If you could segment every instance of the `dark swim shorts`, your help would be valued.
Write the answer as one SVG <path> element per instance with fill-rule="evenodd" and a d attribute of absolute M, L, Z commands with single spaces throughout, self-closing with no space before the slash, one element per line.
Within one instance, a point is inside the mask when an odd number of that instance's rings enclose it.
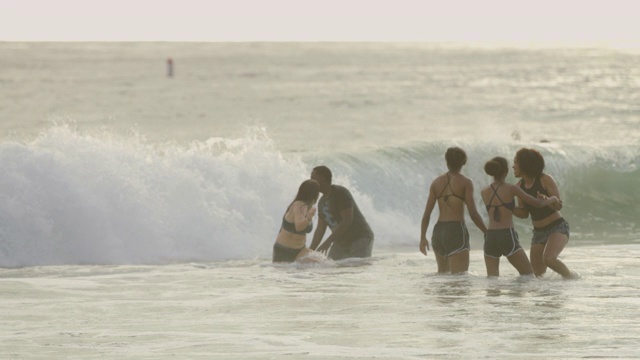
<path fill-rule="evenodd" d="M 489 257 L 498 258 L 502 256 L 508 257 L 512 255 L 522 248 L 518 240 L 518 235 L 514 228 L 508 228 L 506 229 L 498 229 L 488 230 L 485 235 L 484 250 L 484 254 Z"/>
<path fill-rule="evenodd" d="M 298 249 L 290 248 L 286 247 L 278 243 L 275 243 L 273 249 L 273 262 L 294 262 L 299 254 L 305 247 Z"/>
<path fill-rule="evenodd" d="M 552 233 L 561 233 L 565 235 L 569 238 L 570 234 L 570 228 L 568 222 L 562 218 L 561 218 L 542 228 L 534 228 L 533 231 L 532 244 L 538 244 L 545 245 L 548 239 Z"/>
<path fill-rule="evenodd" d="M 366 236 L 359 238 L 355 239 L 350 243 L 346 245 L 339 243 L 333 243 L 328 253 L 328 257 L 333 260 L 339 260 L 347 258 L 362 258 L 371 257 L 372 253 L 372 248 L 374 240 L 372 237 Z"/>
<path fill-rule="evenodd" d="M 456 254 L 466 250 L 470 250 L 469 239 L 469 235 L 465 223 L 456 221 L 448 221 L 444 222 L 437 222 L 433 230 L 432 239 L 433 249 L 436 253 L 445 258 Z"/>

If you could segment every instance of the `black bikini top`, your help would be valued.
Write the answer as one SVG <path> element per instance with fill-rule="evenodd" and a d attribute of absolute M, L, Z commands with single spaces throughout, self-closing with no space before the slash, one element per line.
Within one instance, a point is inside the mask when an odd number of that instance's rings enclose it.
<path fill-rule="evenodd" d="M 515 199 L 507 203 L 504 202 L 499 196 L 497 192 L 500 186 L 505 183 L 500 183 L 496 189 L 491 184 L 490 186 L 493 191 L 493 193 L 489 201 L 489 204 L 486 204 L 486 206 L 488 213 L 491 208 L 495 208 L 493 217 L 495 221 L 500 221 L 501 217 L 499 208 L 504 207 L 512 211 L 515 207 Z M 495 197 L 501 202 L 497 205 L 490 205 Z"/>
<path fill-rule="evenodd" d="M 297 231 L 294 223 L 287 221 L 283 216 L 281 228 L 288 232 L 298 235 L 305 235 L 306 233 L 310 233 L 313 229 L 313 224 L 310 222 L 306 228 L 307 229 L 305 229 L 301 231 Z"/>
<path fill-rule="evenodd" d="M 311 221 L 305 229 L 301 231 L 297 231 L 294 223 L 290 222 L 286 220 L 284 215 L 283 215 L 281 228 L 288 232 L 298 235 L 305 235 L 306 233 L 310 233 L 313 229 L 313 224 Z M 289 207 L 285 213 L 289 211 L 290 205 Z"/>
<path fill-rule="evenodd" d="M 437 198 L 438 199 L 442 198 L 443 197 L 445 202 L 447 202 L 448 198 L 451 196 L 458 198 L 464 202 L 465 200 L 463 197 L 456 194 L 453 191 L 450 184 L 451 178 L 449 177 L 449 173 L 446 174 L 447 178 L 447 183 Z M 452 192 L 449 194 L 443 194 L 448 187 L 451 191 Z"/>
<path fill-rule="evenodd" d="M 531 217 L 531 219 L 535 221 L 543 219 L 551 215 L 557 211 L 547 206 L 541 208 L 537 208 L 524 203 L 525 208 L 529 210 Z M 533 197 L 537 197 L 537 193 L 539 192 L 544 195 L 549 195 L 547 191 L 542 186 L 540 177 L 534 178 L 534 182 L 531 188 L 527 189 L 523 180 L 520 181 L 520 186 L 525 192 Z"/>

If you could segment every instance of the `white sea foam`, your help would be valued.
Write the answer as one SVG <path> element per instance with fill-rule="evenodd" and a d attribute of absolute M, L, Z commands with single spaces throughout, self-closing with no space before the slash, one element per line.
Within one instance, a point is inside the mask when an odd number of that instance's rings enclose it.
<path fill-rule="evenodd" d="M 0 359 L 168 359 L 367 358 L 401 359 L 637 357 L 639 268 L 639 150 L 638 52 L 598 47 L 526 48 L 455 45 L 368 43 L 237 43 L 199 44 L 144 43 L 0 43 L 3 71 L 0 77 L 0 268 Z M 572 238 L 560 258 L 583 277 L 570 282 L 551 272 L 542 279 L 523 278 L 503 259 L 500 279 L 485 279 L 481 235 L 471 226 L 471 270 L 463 276 L 438 276 L 432 252 L 426 258 L 417 251 L 419 224 L 431 179 L 445 170 L 443 152 L 453 144 L 466 149 L 470 160 L 463 170 L 479 189 L 491 181 L 482 170 L 485 161 L 497 155 L 511 159 L 519 147 L 536 147 L 544 154 L 548 171 L 557 180 L 565 205 L 562 213 L 571 225 Z M 373 258 L 303 264 L 271 264 L 271 250 L 283 213 L 301 183 L 319 163 L 331 167 L 336 182 L 349 188 L 376 235 Z M 527 249 L 530 221 L 515 221 L 523 246 Z M 175 58 L 175 77 L 166 79 L 164 67 L 167 55 Z"/>
<path fill-rule="evenodd" d="M 211 259 L 255 257 L 275 235 L 281 213 L 307 172 L 302 163 L 294 158 L 285 159 L 272 149 L 268 140 L 249 136 L 240 142 L 226 142 L 222 140 L 190 147 L 167 145 L 161 148 L 148 145 L 135 138 L 122 139 L 104 135 L 99 137 L 78 134 L 65 127 L 56 127 L 29 144 L 4 143 L 0 149 L 0 166 L 4 175 L 0 188 L 1 212 L 2 266 L 13 266 L 82 263 L 149 263 Z"/>
<path fill-rule="evenodd" d="M 105 132 L 97 134 L 82 133 L 65 126 L 53 127 L 31 142 L 4 142 L 0 147 L 0 168 L 4 175 L 0 188 L 0 236 L 2 247 L 0 262 L 2 266 L 70 264 L 141 264 L 223 259 L 244 259 L 269 257 L 283 211 L 294 196 L 299 183 L 308 177 L 313 166 L 325 164 L 333 169 L 335 182 L 349 188 L 376 235 L 376 248 L 385 249 L 415 245 L 429 182 L 445 169 L 442 158 L 447 144 L 415 144 L 405 148 L 391 148 L 362 152 L 357 156 L 339 153 L 315 155 L 287 154 L 275 148 L 265 129 L 253 128 L 244 137 L 233 139 L 213 138 L 205 142 L 152 144 L 136 136 L 125 137 Z M 547 167 L 559 183 L 566 203 L 565 212 L 578 238 L 605 243 L 627 242 L 637 238 L 637 197 L 625 190 L 638 186 L 638 150 L 634 148 L 561 146 L 553 148 L 539 147 L 547 159 Z M 469 154 L 469 163 L 463 171 L 480 187 L 491 181 L 482 171 L 483 162 L 496 155 L 510 156 L 520 147 L 535 144 L 458 142 Z M 481 236 L 472 228 L 472 246 L 481 247 Z M 524 222 L 516 224 L 525 233 L 530 226 Z M 604 227 L 611 223 L 617 224 L 615 229 Z M 597 211 L 588 204 L 599 203 Z"/>

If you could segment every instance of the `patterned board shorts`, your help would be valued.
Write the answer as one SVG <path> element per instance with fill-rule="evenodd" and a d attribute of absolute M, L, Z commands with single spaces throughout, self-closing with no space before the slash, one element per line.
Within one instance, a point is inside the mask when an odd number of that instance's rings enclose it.
<path fill-rule="evenodd" d="M 567 221 L 562 218 L 560 218 L 547 226 L 542 228 L 533 228 L 532 245 L 535 244 L 545 245 L 548 239 L 552 233 L 561 233 L 565 235 L 569 238 L 570 234 L 570 227 Z"/>

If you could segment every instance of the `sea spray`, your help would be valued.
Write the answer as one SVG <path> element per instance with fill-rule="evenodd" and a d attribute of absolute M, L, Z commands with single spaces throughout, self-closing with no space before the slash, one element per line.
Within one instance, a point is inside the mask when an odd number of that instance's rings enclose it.
<path fill-rule="evenodd" d="M 335 183 L 348 187 L 377 236 L 374 249 L 391 251 L 409 246 L 417 248 L 420 224 L 430 182 L 445 170 L 444 152 L 448 146 L 456 145 L 466 149 L 469 159 L 462 172 L 473 180 L 476 193 L 475 200 L 482 216 L 487 218 L 477 192 L 492 181 L 482 170 L 485 161 L 495 156 L 511 158 L 520 147 L 535 147 L 545 155 L 547 170 L 558 182 L 565 205 L 562 213 L 572 226 L 572 244 L 628 242 L 638 238 L 638 195 L 631 190 L 640 186 L 639 149 L 625 146 L 596 147 L 513 141 L 493 142 L 419 142 L 400 147 L 386 147 L 358 152 L 284 153 L 276 148 L 264 128 L 251 128 L 240 138 L 211 138 L 206 141 L 186 144 L 148 142 L 138 135 L 125 136 L 102 132 L 95 134 L 80 133 L 66 126 L 54 126 L 31 142 L 2 142 L 0 149 L 0 267 L 65 264 L 138 264 L 235 259 L 268 258 L 284 211 L 293 198 L 301 181 L 308 178 L 313 167 L 323 164 L 332 168 Z M 526 247 L 531 227 L 530 220 L 515 219 L 515 225 Z M 470 224 L 472 249 L 481 249 L 482 235 Z M 437 221 L 437 208 L 429 226 Z M 511 171 L 507 181 L 516 182 Z"/>
<path fill-rule="evenodd" d="M 0 183 L 0 265 L 6 267 L 32 265 L 95 263 L 105 264 L 146 263 L 237 258 L 249 258 L 264 254 L 277 233 L 280 216 L 306 174 L 300 161 L 293 157 L 285 158 L 273 148 L 270 141 L 256 133 L 237 140 L 213 139 L 209 142 L 182 146 L 173 144 L 151 145 L 136 137 L 124 138 L 103 134 L 98 136 L 77 133 L 65 126 L 52 128 L 31 143 L 4 143 L 0 145 L 0 168 L 4 174 Z"/>

